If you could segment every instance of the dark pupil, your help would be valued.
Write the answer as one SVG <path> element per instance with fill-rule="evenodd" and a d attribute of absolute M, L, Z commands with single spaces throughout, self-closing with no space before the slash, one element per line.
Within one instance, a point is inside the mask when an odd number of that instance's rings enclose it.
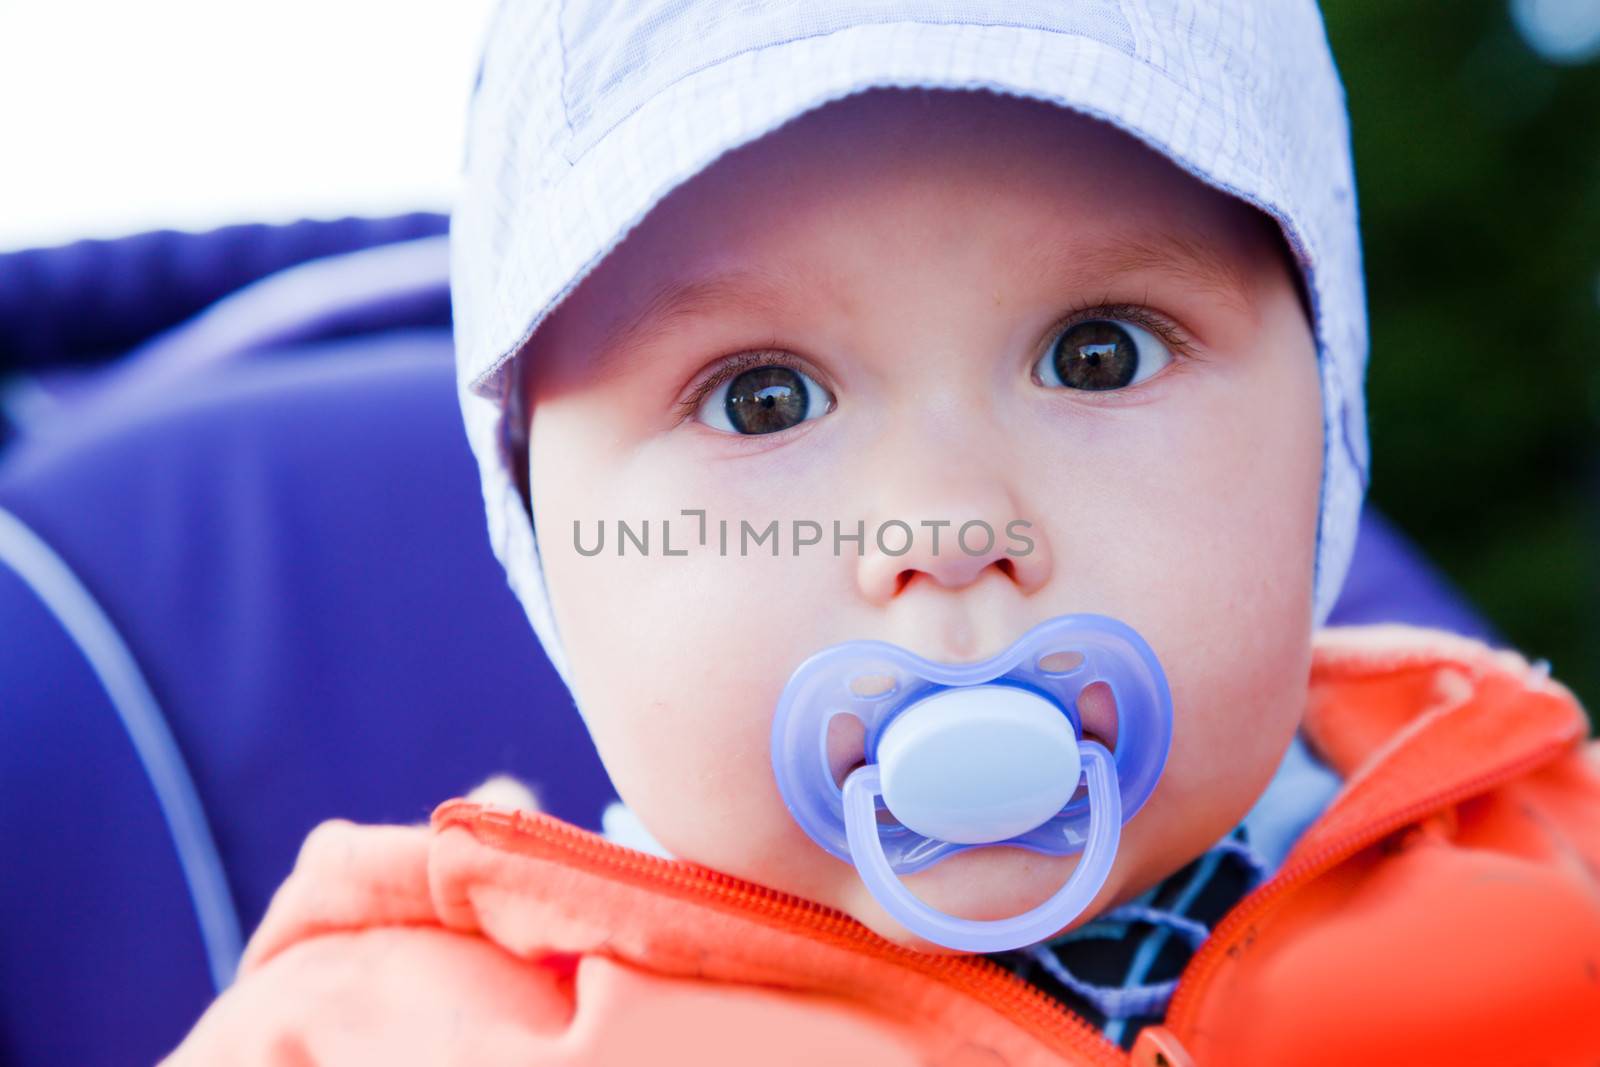
<path fill-rule="evenodd" d="M 1068 387 L 1086 390 L 1105 390 L 1125 387 L 1133 378 L 1137 370 L 1138 358 L 1136 345 L 1127 332 L 1113 323 L 1101 321 L 1078 323 L 1068 330 L 1057 343 L 1054 355 L 1055 367 L 1061 381 Z"/>
<path fill-rule="evenodd" d="M 784 366 L 763 366 L 739 373 L 729 385 L 725 407 L 730 424 L 741 434 L 762 434 L 784 430 L 803 421 L 807 410 L 808 400 L 804 382 L 796 372 Z"/>

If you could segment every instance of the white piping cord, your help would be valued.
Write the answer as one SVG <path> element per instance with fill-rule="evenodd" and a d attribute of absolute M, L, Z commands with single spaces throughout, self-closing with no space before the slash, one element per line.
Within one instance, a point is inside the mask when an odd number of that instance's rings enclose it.
<path fill-rule="evenodd" d="M 77 647 L 100 682 L 129 737 L 151 785 L 173 841 L 195 911 L 215 988 L 219 993 L 232 982 L 242 949 L 240 925 L 220 856 L 195 785 L 168 724 L 127 645 L 94 597 L 57 553 L 11 512 L 0 506 L 0 564 L 8 565 L 41 601 Z"/>

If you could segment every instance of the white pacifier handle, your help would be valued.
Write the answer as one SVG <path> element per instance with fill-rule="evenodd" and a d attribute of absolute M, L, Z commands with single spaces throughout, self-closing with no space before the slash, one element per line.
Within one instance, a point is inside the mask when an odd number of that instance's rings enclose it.
<path fill-rule="evenodd" d="M 1087 784 L 1089 823 L 1087 837 L 1079 861 L 1065 883 L 1048 900 L 1019 915 L 993 920 L 969 920 L 937 911 L 912 894 L 891 867 L 879 834 L 876 799 L 882 794 L 880 767 L 876 762 L 859 767 L 846 780 L 842 788 L 844 820 L 851 856 L 869 891 L 890 914 L 915 934 L 943 946 L 971 952 L 997 952 L 1037 943 L 1054 935 L 1090 905 L 1107 877 L 1119 843 L 1122 815 L 1115 762 L 1111 753 L 1097 741 L 1078 741 L 1078 750 Z"/>

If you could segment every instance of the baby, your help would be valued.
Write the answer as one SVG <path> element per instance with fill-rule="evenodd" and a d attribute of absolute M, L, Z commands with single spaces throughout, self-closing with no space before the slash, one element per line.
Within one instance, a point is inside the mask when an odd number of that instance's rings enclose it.
<path fill-rule="evenodd" d="M 548 319 L 524 357 L 532 512 L 569 681 L 617 791 L 669 853 L 843 909 L 888 938 L 902 938 L 855 874 L 810 843 L 772 786 L 771 713 L 788 674 L 813 651 L 851 637 L 883 638 L 934 661 L 967 661 L 995 654 L 1035 623 L 1072 611 L 1095 611 L 1127 621 L 1160 652 L 1177 708 L 1172 757 L 1159 791 L 1125 836 L 1101 898 L 1108 904 L 1149 886 L 1227 833 L 1262 792 L 1299 722 L 1310 655 L 1312 577 L 1322 445 L 1316 349 L 1282 242 L 1255 209 L 1204 186 L 1123 132 L 1055 106 L 991 94 L 884 91 L 840 100 L 725 158 L 666 198 Z M 1076 861 L 1010 849 L 967 851 L 908 880 L 931 906 L 971 918 L 1011 915 L 1041 901 Z M 591 556 L 598 521 L 673 515 L 674 558 L 621 542 Z M 779 555 L 736 530 L 720 551 L 719 518 L 760 529 L 779 519 Z M 997 532 L 986 552 L 958 545 L 959 527 L 977 520 Z M 825 531 L 817 547 L 792 545 L 793 521 L 812 519 Z M 1002 536 L 1014 520 L 1027 522 L 1028 551 Z M 859 737 L 834 757 L 845 768 L 861 757 Z M 704 509 L 709 543 L 699 547 L 698 519 L 682 509 Z M 898 518 L 921 537 L 885 529 Z M 762 408 L 760 390 L 785 392 Z"/>
<path fill-rule="evenodd" d="M 570 686 L 618 793 L 666 859 L 651 858 L 524 809 L 455 800 L 426 828 L 319 828 L 247 952 L 240 983 L 219 1000 L 171 1062 L 1121 1063 L 1590 1062 L 1600 1053 L 1600 782 L 1572 696 L 1512 654 L 1405 627 L 1320 632 L 1348 561 L 1366 459 L 1360 385 L 1365 339 L 1343 102 L 1312 4 L 858 3 L 502 5 L 478 90 L 454 263 L 464 412 L 483 475 L 493 541 L 550 657 Z M 1120 619 L 1150 644 L 1171 687 L 1171 746 L 1155 790 L 1127 823 L 1092 903 L 1050 939 L 987 959 L 961 955 L 911 929 L 801 826 L 776 787 L 773 712 L 793 671 L 818 649 L 869 637 L 947 665 L 994 657 L 1037 623 L 1079 612 Z M 1003 920 L 1050 899 L 1084 857 L 978 846 L 903 876 L 923 903 L 964 920 Z M 1105 685 L 1078 701 L 1083 735 L 1121 752 L 1126 711 Z M 869 757 L 860 724 L 827 734 L 828 765 L 838 783 Z M 1116 940 L 1144 963 L 1106 962 Z"/>

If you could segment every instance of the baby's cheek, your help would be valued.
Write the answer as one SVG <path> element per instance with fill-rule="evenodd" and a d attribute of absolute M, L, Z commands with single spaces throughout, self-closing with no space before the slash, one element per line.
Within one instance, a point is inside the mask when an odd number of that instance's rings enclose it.
<path fill-rule="evenodd" d="M 1054 528 L 1086 532 L 1060 544 L 1061 581 L 1085 588 L 1093 581 L 1095 599 L 1143 633 L 1162 660 L 1173 693 L 1174 721 L 1172 751 L 1156 792 L 1132 823 L 1126 840 L 1132 881 L 1160 879 L 1236 826 L 1266 786 L 1302 715 L 1310 655 L 1310 600 L 1320 455 L 1313 397 L 1301 398 L 1310 429 L 1272 424 L 1280 416 L 1257 412 L 1255 424 L 1245 420 L 1255 397 L 1219 388 L 1214 395 L 1198 392 L 1162 426 L 1162 435 L 1118 458 L 1123 477 L 1095 494 L 1095 507 L 1058 517 Z M 1099 557 L 1089 554 L 1096 544 L 1115 544 L 1120 551 Z M 1066 508 L 1074 498 L 1062 491 L 1056 497 Z"/>
<path fill-rule="evenodd" d="M 1156 799 L 1163 802 L 1157 810 L 1178 834 L 1197 833 L 1207 845 L 1238 822 L 1267 783 L 1302 716 L 1309 665 L 1308 596 L 1285 593 L 1300 577 L 1277 575 L 1278 594 L 1270 598 L 1254 598 L 1259 578 L 1245 574 L 1264 559 L 1259 552 L 1250 563 L 1237 558 L 1215 561 L 1210 571 L 1213 580 L 1247 587 L 1245 596 L 1201 596 L 1174 611 L 1161 647 L 1174 700 L 1174 744 Z M 1196 605 L 1214 605 L 1208 612 Z"/>
<path fill-rule="evenodd" d="M 837 510 L 808 500 L 822 490 L 822 475 L 799 476 L 771 458 L 754 474 L 743 461 L 735 478 L 725 465 L 689 462 L 665 443 L 614 456 L 595 419 L 567 419 L 558 410 L 536 418 L 533 463 L 540 492 L 536 502 L 547 583 L 580 706 L 615 788 L 662 844 L 678 856 L 803 892 L 800 882 L 785 873 L 799 855 L 831 862 L 811 845 L 782 804 L 770 767 L 771 720 L 784 682 L 804 658 L 823 646 L 864 631 L 844 620 L 853 594 L 852 561 L 818 549 L 794 555 L 785 541 L 774 557 L 771 542 L 742 544 L 741 518 L 760 531 L 772 520 L 825 519 Z M 616 521 L 652 524 L 650 552 L 617 551 Z M 585 557 L 573 548 L 574 520 L 592 547 L 599 522 L 607 525 L 605 549 Z M 706 509 L 703 537 L 700 518 L 681 514 L 685 508 Z M 669 523 L 672 555 L 667 555 L 662 523 Z"/>
<path fill-rule="evenodd" d="M 751 857 L 761 855 L 775 835 L 788 841 L 797 830 L 777 794 L 770 765 L 770 721 L 784 682 L 798 662 L 827 641 L 812 629 L 827 612 L 814 590 L 826 587 L 822 578 L 804 574 L 806 559 L 703 556 L 654 560 L 594 558 L 582 598 L 561 621 L 576 684 L 592 734 L 617 791 L 672 853 L 732 871 L 755 872 Z"/>

